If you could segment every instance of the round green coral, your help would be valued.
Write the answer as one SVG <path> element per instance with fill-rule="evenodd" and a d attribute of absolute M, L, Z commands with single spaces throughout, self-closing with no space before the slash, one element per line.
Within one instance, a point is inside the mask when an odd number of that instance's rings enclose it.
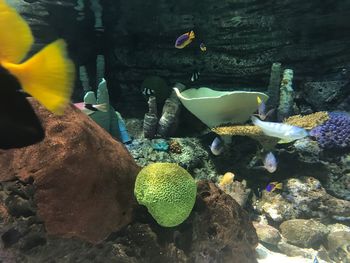
<path fill-rule="evenodd" d="M 139 173 L 136 180 L 134 191 L 135 196 L 139 204 L 146 206 L 149 212 L 158 223 L 159 224 L 165 227 L 172 227 L 181 224 L 189 215 L 195 203 L 197 187 L 195 182 L 191 175 L 186 170 L 174 163 L 153 163 L 143 168 Z"/>

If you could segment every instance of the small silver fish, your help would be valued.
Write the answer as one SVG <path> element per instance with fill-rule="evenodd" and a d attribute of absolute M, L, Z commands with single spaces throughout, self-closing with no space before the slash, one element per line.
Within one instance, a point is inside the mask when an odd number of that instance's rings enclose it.
<path fill-rule="evenodd" d="M 224 144 L 223 140 L 218 137 L 216 137 L 213 141 L 211 145 L 210 144 L 210 149 L 213 155 L 217 156 L 221 154 L 223 152 L 224 148 Z"/>
<path fill-rule="evenodd" d="M 273 153 L 271 152 L 269 152 L 265 157 L 263 161 L 264 166 L 263 166 L 268 172 L 272 173 L 276 171 L 277 167 L 277 161 Z"/>
<path fill-rule="evenodd" d="M 298 139 L 304 138 L 304 137 L 308 136 L 308 132 L 305 129 L 287 124 L 281 123 L 268 122 L 259 120 L 257 117 L 253 116 L 252 115 L 251 119 L 254 125 L 255 125 L 261 128 L 265 135 L 267 135 L 273 137 L 279 138 L 282 140 L 278 142 L 281 143 L 288 143 Z"/>

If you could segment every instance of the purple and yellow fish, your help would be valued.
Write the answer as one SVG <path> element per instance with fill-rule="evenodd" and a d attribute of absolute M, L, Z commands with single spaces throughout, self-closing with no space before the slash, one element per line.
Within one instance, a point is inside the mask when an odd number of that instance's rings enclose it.
<path fill-rule="evenodd" d="M 204 52 L 208 49 L 207 48 L 204 43 L 201 43 L 200 45 L 200 49 L 203 53 Z"/>
<path fill-rule="evenodd" d="M 266 186 L 266 190 L 269 192 L 272 192 L 278 189 L 278 190 L 282 190 L 283 188 L 283 184 L 281 183 L 276 182 L 272 182 L 270 183 Z"/>
<path fill-rule="evenodd" d="M 195 35 L 194 31 L 191 31 L 184 34 L 183 34 L 177 38 L 175 44 L 175 48 L 181 49 L 185 47 L 191 43 L 195 37 Z"/>

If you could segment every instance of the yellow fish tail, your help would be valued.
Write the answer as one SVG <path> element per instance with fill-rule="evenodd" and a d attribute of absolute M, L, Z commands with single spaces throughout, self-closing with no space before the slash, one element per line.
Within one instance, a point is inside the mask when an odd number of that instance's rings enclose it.
<path fill-rule="evenodd" d="M 28 25 L 22 17 L 17 13 L 15 9 L 6 4 L 6 1 L 0 0 L 0 58 L 0 62 L 7 61 L 5 62 L 19 63 L 22 61 L 30 49 L 34 41 L 32 33 Z"/>
<path fill-rule="evenodd" d="M 257 102 L 259 106 L 262 102 L 261 98 L 258 96 L 257 97 Z"/>
<path fill-rule="evenodd" d="M 189 33 L 189 39 L 191 40 L 195 38 L 195 34 L 193 30 L 192 29 Z"/>
<path fill-rule="evenodd" d="M 2 64 L 8 71 L 18 79 L 24 91 L 28 93 L 35 98 L 50 111 L 57 114 L 62 114 L 66 105 L 69 103 L 74 81 L 75 70 L 73 62 L 67 57 L 66 44 L 63 40 L 57 40 L 47 46 L 28 60 L 21 64 L 15 64 L 4 62 Z"/>

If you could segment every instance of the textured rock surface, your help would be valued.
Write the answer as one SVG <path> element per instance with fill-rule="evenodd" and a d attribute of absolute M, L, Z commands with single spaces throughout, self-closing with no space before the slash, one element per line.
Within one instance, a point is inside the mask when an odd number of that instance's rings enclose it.
<path fill-rule="evenodd" d="M 327 193 L 318 180 L 312 177 L 301 177 L 299 178 L 292 178 L 287 180 L 284 184 L 283 192 L 281 195 L 272 193 L 264 192 L 261 201 L 259 205 L 263 212 L 271 219 L 276 222 L 281 222 L 289 219 L 302 218 L 318 218 L 330 220 L 334 219 L 339 220 L 343 220 L 349 217 L 350 213 L 350 202 L 346 200 L 338 199 Z"/>
<path fill-rule="evenodd" d="M 219 88 L 250 88 L 262 90 L 267 88 L 271 64 L 278 61 L 295 70 L 297 84 L 306 80 L 317 81 L 328 76 L 329 80 L 348 79 L 350 53 L 346 50 L 350 43 L 349 28 L 346 21 L 350 13 L 350 6 L 348 2 L 320 1 L 286 0 L 275 2 L 263 2 L 255 0 L 216 1 L 212 0 L 190 1 L 180 0 L 175 2 L 162 0 L 146 2 L 119 0 L 106 0 L 105 25 L 115 25 L 106 29 L 107 36 L 114 47 L 108 54 L 110 68 L 119 70 L 112 73 L 115 98 L 126 112 L 136 105 L 128 103 L 128 99 L 141 106 L 142 100 L 138 90 L 143 80 L 150 75 L 158 75 L 166 79 L 171 83 L 178 82 L 189 84 L 192 72 L 200 70 L 201 74 L 196 85 L 206 85 Z M 192 29 L 196 32 L 196 39 L 191 45 L 181 50 L 174 49 L 175 39 L 181 34 Z M 199 45 L 202 41 L 207 45 L 207 52 L 200 52 Z M 125 96 L 118 98 L 120 90 Z M 348 89 L 344 89 L 348 97 Z"/>
<path fill-rule="evenodd" d="M 269 225 L 263 224 L 257 222 L 253 222 L 253 224 L 256 230 L 259 240 L 260 241 L 269 244 L 273 245 L 277 245 L 281 238 L 279 231 L 275 228 Z"/>
<path fill-rule="evenodd" d="M 283 222 L 280 226 L 282 236 L 291 244 L 306 248 L 314 247 L 318 247 L 321 243 L 328 233 L 327 227 L 321 223 L 313 220 L 296 219 L 290 220 Z"/>
<path fill-rule="evenodd" d="M 35 213 L 35 206 L 32 214 L 28 215 L 22 213 L 15 215 L 9 214 L 9 220 L 5 222 L 0 218 L 0 259 L 4 262 L 30 262 L 41 263 L 54 261 L 59 262 L 94 262 L 143 263 L 156 262 L 183 263 L 194 262 L 198 263 L 209 262 L 237 263 L 244 262 L 256 262 L 254 250 L 258 241 L 255 231 L 248 218 L 248 214 L 229 196 L 220 191 L 213 183 L 199 182 L 198 187 L 197 202 L 191 215 L 182 225 L 172 228 L 162 228 L 156 223 L 143 207 L 136 209 L 135 220 L 121 231 L 112 234 L 105 240 L 96 245 L 92 245 L 78 239 L 65 239 L 51 236 L 47 234 L 42 222 Z M 2 203 L 12 196 L 17 198 L 21 197 L 26 199 L 28 204 L 33 202 L 33 196 L 32 185 L 17 181 L 5 182 L 0 184 L 1 189 L 0 202 Z M 10 209 L 13 205 L 4 205 Z"/>
<path fill-rule="evenodd" d="M 192 246 L 195 251 L 200 251 L 203 253 L 193 254 L 197 262 L 209 262 L 216 261 L 237 263 L 240 262 L 256 262 L 253 252 L 258 243 L 258 238 L 252 223 L 248 220 L 248 215 L 229 195 L 225 194 L 216 187 L 214 183 L 209 183 L 199 182 L 198 189 L 199 201 L 197 198 L 197 210 L 198 216 L 194 217 L 192 223 L 194 227 Z"/>
<path fill-rule="evenodd" d="M 344 231 L 338 231 L 336 232 L 330 233 L 327 238 L 328 244 L 328 248 L 330 255 L 330 256 L 334 261 L 339 262 L 350 262 L 350 248 L 349 250 L 350 244 L 350 232 Z"/>
<path fill-rule="evenodd" d="M 133 193 L 134 180 L 139 169 L 131 156 L 123 145 L 113 139 L 110 135 L 72 105 L 66 110 L 66 114 L 62 116 L 56 116 L 50 113 L 36 102 L 30 100 L 41 120 L 46 133 L 46 138 L 38 144 L 29 147 L 0 152 L 0 181 L 12 180 L 16 178 L 33 186 L 35 204 L 30 203 L 25 196 L 9 197 L 6 201 L 10 208 L 9 212 L 13 215 L 33 215 L 34 207 L 38 206 L 38 214 L 44 222 L 48 233 L 60 235 L 68 237 L 75 236 L 94 242 L 102 240 L 112 232 L 128 224 L 131 220 L 131 215 L 134 202 Z"/>

